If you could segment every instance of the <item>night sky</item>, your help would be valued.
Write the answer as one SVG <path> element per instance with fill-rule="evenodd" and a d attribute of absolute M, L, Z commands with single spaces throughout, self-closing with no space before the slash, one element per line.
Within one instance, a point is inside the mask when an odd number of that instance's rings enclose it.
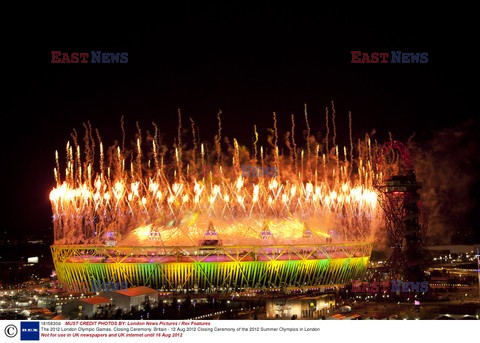
<path fill-rule="evenodd" d="M 89 121 L 98 128 L 106 145 L 121 137 L 120 116 L 124 115 L 130 138 L 134 136 L 136 120 L 146 131 L 155 120 L 171 145 L 176 134 L 177 108 L 181 108 L 186 123 L 191 116 L 199 126 L 202 139 L 211 141 L 217 129 L 216 112 L 223 110 L 223 135 L 239 138 L 242 144 L 250 145 L 254 123 L 265 139 L 267 128 L 272 127 L 272 112 L 276 110 L 280 128 L 290 130 L 290 114 L 296 114 L 301 135 L 304 102 L 308 104 L 312 131 L 323 133 L 325 108 L 333 99 L 337 112 L 337 127 L 340 142 L 348 137 L 348 111 L 352 111 L 355 139 L 375 130 L 378 141 L 388 140 L 388 132 L 404 141 L 415 132 L 417 141 L 434 152 L 437 142 L 445 143 L 457 134 L 463 138 L 446 147 L 444 167 L 469 184 L 460 185 L 468 190 L 454 195 L 468 208 L 461 212 L 455 228 L 468 241 L 475 238 L 478 244 L 479 183 L 476 174 L 479 164 L 478 135 L 479 119 L 479 76 L 477 20 L 472 9 L 419 8 L 412 5 L 407 8 L 393 8 L 391 4 L 376 8 L 358 7 L 338 8 L 318 6 L 281 5 L 273 2 L 258 7 L 201 5 L 186 5 L 176 8 L 144 9 L 154 17 L 117 18 L 94 17 L 19 18 L 3 40 L 5 63 L 3 67 L 6 77 L 2 91 L 2 111 L 5 115 L 2 135 L 4 158 L 2 171 L 6 192 L 4 232 L 19 239 L 27 234 L 46 234 L 50 226 L 51 214 L 48 194 L 53 186 L 54 150 L 63 151 L 73 129 L 83 132 L 82 123 Z M 105 52 L 128 52 L 128 64 L 51 64 L 51 50 L 87 52 L 98 50 Z M 352 49 L 367 52 L 429 52 L 428 64 L 350 64 Z M 462 155 L 455 153 L 463 144 L 468 148 Z M 437 151 L 436 159 L 442 159 L 443 150 Z"/>

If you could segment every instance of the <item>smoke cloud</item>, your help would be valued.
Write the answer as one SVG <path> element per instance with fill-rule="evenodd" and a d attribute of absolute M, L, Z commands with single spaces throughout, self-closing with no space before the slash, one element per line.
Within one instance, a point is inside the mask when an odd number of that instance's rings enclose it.
<path fill-rule="evenodd" d="M 479 205 L 478 200 L 478 191 L 479 181 L 478 174 L 480 162 L 479 145 L 480 129 L 479 120 L 471 120 L 460 124 L 453 128 L 449 128 L 434 132 L 428 137 L 421 139 L 412 139 L 409 144 L 413 157 L 418 181 L 422 182 L 423 186 L 419 191 L 423 203 L 428 210 L 429 224 L 427 235 L 427 244 L 439 244 L 460 243 L 471 244 L 478 240 L 478 214 Z"/>

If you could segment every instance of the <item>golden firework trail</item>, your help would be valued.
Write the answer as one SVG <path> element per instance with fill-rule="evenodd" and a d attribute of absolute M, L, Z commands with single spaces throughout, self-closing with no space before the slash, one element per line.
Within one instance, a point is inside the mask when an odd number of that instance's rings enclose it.
<path fill-rule="evenodd" d="M 123 136 L 122 142 L 105 149 L 97 130 L 95 141 L 90 124 L 85 125 L 84 148 L 80 146 L 76 131 L 72 134 L 73 141 L 66 144 L 66 167 L 60 169 L 59 154 L 55 152 L 55 186 L 50 193 L 56 244 L 67 244 L 196 246 L 212 235 L 224 245 L 259 244 L 300 244 L 370 240 L 374 229 L 382 223 L 382 217 L 374 185 L 387 176 L 388 172 L 380 167 L 382 150 L 367 137 L 354 146 L 351 131 L 351 115 L 349 114 L 350 147 L 339 147 L 336 143 L 337 136 L 336 127 L 333 120 L 333 142 L 329 142 L 329 116 L 326 108 L 327 137 L 320 141 L 312 134 L 305 105 L 306 147 L 302 149 L 295 140 L 295 120 L 292 114 L 292 128 L 285 136 L 284 146 L 279 142 L 276 113 L 274 116 L 274 128 L 265 145 L 260 145 L 257 127 L 253 126 L 254 135 L 251 150 L 234 139 L 232 146 L 227 139 L 222 140 L 221 111 L 217 115 L 218 131 L 213 144 L 200 141 L 199 130 L 191 119 L 193 142 L 189 148 L 182 130 L 181 112 L 179 111 L 178 134 L 173 147 L 169 148 L 161 142 L 158 126 L 154 124 L 154 136 L 143 136 L 137 123 L 137 136 L 132 149 L 125 148 L 125 131 L 122 117 L 121 125 Z M 336 114 L 332 109 L 332 121 Z"/>

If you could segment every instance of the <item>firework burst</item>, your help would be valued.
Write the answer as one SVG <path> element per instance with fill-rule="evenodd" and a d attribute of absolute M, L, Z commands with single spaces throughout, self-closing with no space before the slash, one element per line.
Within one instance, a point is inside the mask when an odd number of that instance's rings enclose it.
<path fill-rule="evenodd" d="M 222 138 L 221 112 L 218 113 L 218 131 L 213 144 L 200 141 L 196 124 L 191 120 L 192 141 L 190 145 L 185 143 L 180 112 L 177 138 L 173 147 L 169 148 L 161 142 L 158 127 L 154 124 L 154 135 L 142 135 L 139 125 L 134 147 L 125 148 L 125 133 L 121 144 L 114 145 L 105 150 L 98 131 L 94 132 L 89 124 L 85 126 L 84 147 L 80 145 L 76 131 L 66 146 L 66 167 L 61 171 L 58 151 L 54 172 L 56 185 L 50 194 L 55 234 L 55 244 L 63 244 L 195 246 L 207 241 L 225 245 L 257 244 L 261 245 L 284 244 L 313 244 L 371 239 L 372 231 L 382 220 L 374 186 L 387 176 L 381 167 L 382 149 L 367 136 L 354 145 L 351 133 L 351 116 L 349 112 L 350 144 L 349 148 L 336 145 L 336 127 L 333 120 L 333 138 L 330 142 L 329 113 L 326 109 L 327 135 L 320 141 L 312 135 L 305 107 L 305 147 L 299 147 L 295 139 L 295 119 L 292 114 L 292 127 L 281 146 L 278 135 L 276 115 L 273 116 L 273 129 L 267 137 L 267 145 L 259 145 L 259 132 L 253 127 L 253 143 L 251 148 L 241 145 L 235 138 L 232 145 Z M 332 119 L 336 117 L 332 103 Z"/>

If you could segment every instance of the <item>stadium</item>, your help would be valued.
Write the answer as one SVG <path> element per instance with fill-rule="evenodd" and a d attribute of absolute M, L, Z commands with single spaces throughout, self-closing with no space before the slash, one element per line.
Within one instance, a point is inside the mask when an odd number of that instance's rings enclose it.
<path fill-rule="evenodd" d="M 265 146 L 259 144 L 259 136 L 255 126 L 252 148 L 241 146 L 235 138 L 229 147 L 221 139 L 221 122 L 219 116 L 219 130 L 213 144 L 199 141 L 192 121 L 192 144 L 182 144 L 181 119 L 175 146 L 171 148 L 162 145 L 155 125 L 155 136 L 143 138 L 139 128 L 134 146 L 128 150 L 122 143 L 104 149 L 101 139 L 93 139 L 92 129 L 86 125 L 85 138 L 72 135 L 73 141 L 66 144 L 65 168 L 61 169 L 58 151 L 54 172 L 56 185 L 50 194 L 54 227 L 54 243 L 51 248 L 58 280 L 68 284 L 81 284 L 94 282 L 122 282 L 132 286 L 143 285 L 166 291 L 184 290 L 213 291 L 294 287 L 317 287 L 341 285 L 363 276 L 370 258 L 374 231 L 383 224 L 383 219 L 374 185 L 387 177 L 394 168 L 383 168 L 382 147 L 372 144 L 368 135 L 354 145 L 350 136 L 350 148 L 337 146 L 328 134 L 320 144 L 308 131 L 305 148 L 297 147 L 292 133 L 285 143 L 288 149 L 279 149 L 276 121 Z M 77 144 L 81 140 L 85 142 L 84 148 Z"/>

